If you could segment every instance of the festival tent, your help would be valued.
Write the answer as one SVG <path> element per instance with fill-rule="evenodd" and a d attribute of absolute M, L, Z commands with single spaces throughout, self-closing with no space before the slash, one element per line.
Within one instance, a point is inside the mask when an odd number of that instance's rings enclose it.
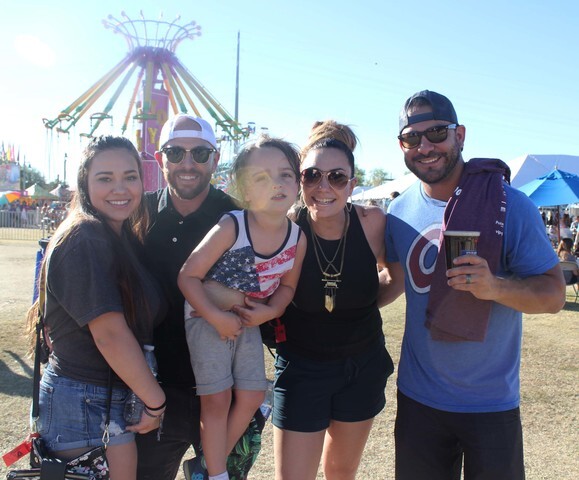
<path fill-rule="evenodd" d="M 568 205 L 566 209 L 570 215 L 575 216 L 579 216 L 579 203 L 576 203 Z"/>
<path fill-rule="evenodd" d="M 352 194 L 352 196 L 354 196 L 358 194 L 368 190 L 375 187 L 369 186 L 362 186 L 358 185 L 353 189 Z"/>
<path fill-rule="evenodd" d="M 542 176 L 547 174 L 556 168 L 563 171 L 579 175 L 579 156 L 567 155 L 535 155 L 527 154 L 506 162 L 511 170 L 511 186 L 518 188 Z"/>
<path fill-rule="evenodd" d="M 390 194 L 395 191 L 401 193 L 411 186 L 418 179 L 413 173 L 409 173 L 394 180 L 388 181 L 376 187 L 367 190 L 352 196 L 352 201 L 379 200 L 389 198 Z"/>
<path fill-rule="evenodd" d="M 27 197 L 36 200 L 57 200 L 60 198 L 55 195 L 49 192 L 39 185 L 35 184 L 26 189 Z"/>
<path fill-rule="evenodd" d="M 560 218 L 560 206 L 579 202 L 579 175 L 556 169 L 520 187 L 519 190 L 526 194 L 538 207 L 548 206 L 557 206 L 557 212 L 556 219 Z M 557 220 L 557 241 L 560 241 L 561 235 L 561 226 Z M 571 230 L 567 233 L 571 236 Z"/>
<path fill-rule="evenodd" d="M 559 169 L 555 169 L 546 175 L 544 175 L 520 187 L 519 190 L 523 192 L 538 206 L 554 206 L 565 205 L 579 201 L 579 176 Z"/>
<path fill-rule="evenodd" d="M 50 193 L 57 196 L 60 200 L 67 201 L 70 199 L 71 193 L 69 189 L 62 184 L 59 184 L 57 187 L 50 191 Z"/>
<path fill-rule="evenodd" d="M 517 188 L 536 179 L 541 176 L 546 175 L 556 168 L 571 173 L 579 175 L 579 156 L 567 155 L 550 155 L 544 154 L 538 155 L 526 154 L 506 162 L 509 166 L 511 170 L 511 186 Z M 371 199 L 387 199 L 392 191 L 397 191 L 401 193 L 418 179 L 412 174 L 407 174 L 403 176 L 353 196 L 353 201 L 363 201 Z"/>

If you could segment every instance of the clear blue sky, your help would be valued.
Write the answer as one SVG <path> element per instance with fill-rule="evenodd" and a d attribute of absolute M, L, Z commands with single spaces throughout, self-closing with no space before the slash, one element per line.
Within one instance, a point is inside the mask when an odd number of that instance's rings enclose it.
<path fill-rule="evenodd" d="M 54 135 L 50 145 L 41 118 L 53 118 L 122 59 L 128 51 L 124 39 L 104 28 L 101 22 L 109 14 L 119 17 L 122 9 L 135 18 L 142 9 L 146 17 L 157 19 L 161 10 L 167 20 L 181 13 L 182 21 L 196 20 L 204 28 L 202 37 L 181 43 L 176 53 L 192 74 L 233 114 L 237 31 L 241 32 L 240 122 L 252 121 L 293 142 L 303 144 L 314 120 L 330 118 L 352 125 L 361 143 L 355 154 L 359 166 L 367 171 L 380 167 L 398 177 L 406 170 L 397 141 L 398 113 L 406 98 L 418 90 L 431 89 L 447 95 L 454 103 L 460 122 L 468 127 L 464 158 L 487 156 L 509 160 L 526 153 L 579 155 L 579 3 L 575 0 L 533 0 L 391 1 L 262 0 L 242 1 L 218 0 L 199 1 L 101 0 L 96 2 L 24 0 L 3 5 L 0 20 L 1 69 L 0 78 L 0 139 L 20 150 L 21 157 L 53 178 L 63 173 L 62 154 L 68 153 L 68 181 L 74 177 L 81 133 L 89 129 L 79 127 L 70 137 Z M 126 102 L 113 124 L 120 127 Z M 51 157 L 50 172 L 47 165 L 48 149 Z"/>

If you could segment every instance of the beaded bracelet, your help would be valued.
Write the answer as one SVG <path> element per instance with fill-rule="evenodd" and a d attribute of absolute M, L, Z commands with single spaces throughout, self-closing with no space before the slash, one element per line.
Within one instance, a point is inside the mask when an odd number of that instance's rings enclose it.
<path fill-rule="evenodd" d="M 165 408 L 166 406 L 166 400 L 161 406 L 154 408 L 150 407 L 145 404 L 145 408 L 152 412 L 161 410 Z"/>

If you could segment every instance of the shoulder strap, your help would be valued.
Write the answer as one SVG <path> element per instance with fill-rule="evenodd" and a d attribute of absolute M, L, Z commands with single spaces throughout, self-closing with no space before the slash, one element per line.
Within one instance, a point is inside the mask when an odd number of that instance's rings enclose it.
<path fill-rule="evenodd" d="M 34 361 L 33 386 L 31 415 L 35 431 L 36 429 L 36 422 L 38 418 L 39 404 L 40 367 L 42 354 L 41 336 L 44 328 L 44 320 L 43 322 L 45 303 L 45 273 L 46 269 L 44 261 L 40 270 L 39 284 L 38 311 L 38 317 L 36 325 L 36 337 Z"/>
<path fill-rule="evenodd" d="M 33 430 L 37 433 L 37 421 L 39 417 L 39 410 L 40 370 L 42 353 L 41 336 L 44 331 L 44 316 L 46 293 L 45 263 L 43 264 L 39 280 L 38 317 L 36 325 L 36 337 L 34 361 L 32 404 L 31 414 Z M 103 434 L 103 442 L 106 446 L 109 441 L 110 410 L 112 397 L 112 370 L 109 366 L 108 379 L 108 385 L 105 424 L 105 430 Z"/>

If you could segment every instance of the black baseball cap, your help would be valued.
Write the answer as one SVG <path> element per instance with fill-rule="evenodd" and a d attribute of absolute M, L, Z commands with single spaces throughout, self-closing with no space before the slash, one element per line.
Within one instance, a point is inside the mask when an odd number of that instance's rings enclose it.
<path fill-rule="evenodd" d="M 410 125 L 424 121 L 431 120 L 440 120 L 458 124 L 457 116 L 454 107 L 448 98 L 438 93 L 427 90 L 423 90 L 411 96 L 405 103 L 403 108 L 400 113 L 399 120 L 399 133 Z M 431 105 L 432 111 L 424 113 L 412 115 L 408 116 L 408 108 L 412 101 L 417 98 L 421 98 Z"/>

